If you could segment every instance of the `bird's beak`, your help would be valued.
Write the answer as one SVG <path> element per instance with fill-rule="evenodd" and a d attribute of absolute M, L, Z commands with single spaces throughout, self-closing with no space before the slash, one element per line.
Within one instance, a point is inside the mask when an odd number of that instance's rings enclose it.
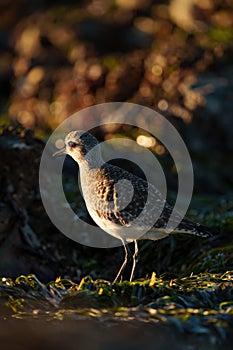
<path fill-rule="evenodd" d="M 52 157 L 55 157 L 64 155 L 68 154 L 66 152 L 66 148 L 62 148 L 64 149 L 59 150 L 52 155 Z"/>

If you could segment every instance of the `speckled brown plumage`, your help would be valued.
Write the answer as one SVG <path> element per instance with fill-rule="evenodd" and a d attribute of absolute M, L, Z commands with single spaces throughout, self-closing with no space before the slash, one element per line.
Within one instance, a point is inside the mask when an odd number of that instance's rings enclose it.
<path fill-rule="evenodd" d="M 141 239 L 146 239 L 157 240 L 168 236 L 170 232 L 166 231 L 167 224 L 172 212 L 172 208 L 165 202 L 157 188 L 141 178 L 117 166 L 105 163 L 102 158 L 97 139 L 92 135 L 86 132 L 80 131 L 72 131 L 66 137 L 65 142 L 66 146 L 64 150 L 57 152 L 59 154 L 69 154 L 79 165 L 82 191 L 87 208 L 94 221 L 104 230 L 109 234 L 114 236 L 121 240 L 124 246 L 128 242 L 135 241 L 136 250 L 136 240 Z M 179 213 L 175 213 L 174 220 L 174 226 L 178 227 L 171 233 L 180 233 L 178 232 L 193 234 L 202 237 L 206 237 L 210 235 L 209 229 L 199 224 L 194 223 L 185 218 L 181 220 Z M 123 229 L 125 227 L 130 227 L 134 221 L 140 216 L 135 231 L 139 231 L 134 236 L 132 232 L 127 236 Z M 158 210 L 160 214 L 152 227 L 149 223 L 152 216 Z M 148 193 L 149 189 L 153 205 L 147 206 Z M 138 234 L 141 228 L 143 234 Z M 180 223 L 177 226 L 176 221 Z"/>

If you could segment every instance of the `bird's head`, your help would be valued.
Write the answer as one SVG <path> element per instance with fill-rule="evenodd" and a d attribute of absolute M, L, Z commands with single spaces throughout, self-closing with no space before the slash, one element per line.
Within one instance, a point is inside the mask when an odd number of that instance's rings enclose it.
<path fill-rule="evenodd" d="M 98 142 L 96 138 L 91 134 L 87 132 L 83 131 L 72 131 L 66 136 L 65 141 L 65 147 L 62 149 L 54 153 L 53 156 L 70 155 L 74 160 L 80 164 L 83 160 L 88 160 L 88 152 L 96 146 L 98 145 Z M 97 146 L 93 152 L 92 157 L 93 158 L 99 154 L 99 150 Z"/>

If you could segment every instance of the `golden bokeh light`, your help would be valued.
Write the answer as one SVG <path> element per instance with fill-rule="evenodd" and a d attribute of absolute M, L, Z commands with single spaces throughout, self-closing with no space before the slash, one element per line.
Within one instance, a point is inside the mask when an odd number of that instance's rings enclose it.
<path fill-rule="evenodd" d="M 139 135 L 136 140 L 139 145 L 144 147 L 149 148 L 154 147 L 156 145 L 156 141 L 154 137 L 150 136 L 143 135 Z"/>
<path fill-rule="evenodd" d="M 55 141 L 55 144 L 56 148 L 61 149 L 65 146 L 65 143 L 63 139 L 59 139 Z"/>
<path fill-rule="evenodd" d="M 168 108 L 168 103 L 165 99 L 161 99 L 158 103 L 158 108 L 162 111 L 166 111 Z"/>
<path fill-rule="evenodd" d="M 155 152 L 159 155 L 163 155 L 165 153 L 165 149 L 164 146 L 160 145 L 157 145 L 155 148 Z"/>

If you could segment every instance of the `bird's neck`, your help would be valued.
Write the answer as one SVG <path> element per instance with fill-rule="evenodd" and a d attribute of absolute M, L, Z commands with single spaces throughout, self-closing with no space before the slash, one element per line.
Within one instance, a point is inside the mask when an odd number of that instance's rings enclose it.
<path fill-rule="evenodd" d="M 93 193 L 94 190 L 95 192 L 95 181 L 100 168 L 104 163 L 102 157 L 99 157 L 90 159 L 86 156 L 79 164 L 80 177 L 82 189 L 84 193 Z"/>
<path fill-rule="evenodd" d="M 78 162 L 81 171 L 88 172 L 94 169 L 98 169 L 103 165 L 104 161 L 101 155 L 102 154 L 97 153 L 96 154 L 92 154 L 90 157 L 88 154 L 82 160 Z"/>
<path fill-rule="evenodd" d="M 80 177 L 82 188 L 87 190 L 91 190 L 92 186 L 95 182 L 97 174 L 98 174 L 99 170 L 104 163 L 104 161 L 100 152 L 90 152 L 78 162 L 79 166 L 80 173 Z"/>

